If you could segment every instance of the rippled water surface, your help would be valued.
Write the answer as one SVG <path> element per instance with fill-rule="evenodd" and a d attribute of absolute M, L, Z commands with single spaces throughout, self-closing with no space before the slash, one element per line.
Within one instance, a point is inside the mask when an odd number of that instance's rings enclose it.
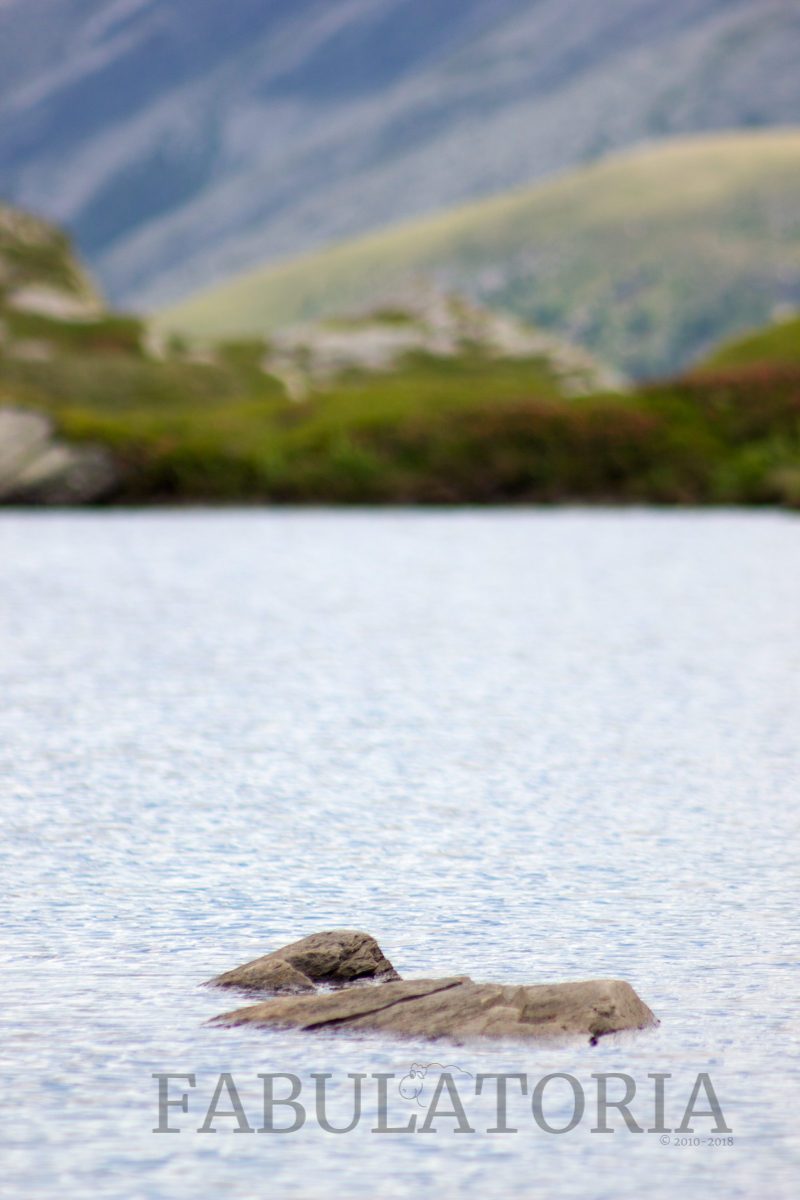
<path fill-rule="evenodd" d="M 800 777 L 800 519 L 778 513 L 589 511 L 5 512 L 0 518 L 4 962 L 2 978 L 3 1196 L 98 1198 L 283 1197 L 298 1200 L 434 1197 L 796 1197 L 800 1175 L 798 848 Z M 627 978 L 661 1019 L 659 1030 L 569 1047 L 443 1046 L 203 1026 L 237 999 L 198 986 L 210 976 L 315 930 L 341 926 L 370 930 L 403 976 L 467 973 L 477 980 L 527 983 L 606 976 Z M 326 1133 L 314 1120 L 311 1073 L 330 1072 L 332 1121 L 348 1124 L 353 1074 L 394 1073 L 434 1061 L 460 1068 L 459 1087 L 474 1134 L 453 1133 L 456 1117 L 436 1117 L 436 1133 L 374 1134 L 376 1081 L 366 1079 L 363 1121 L 348 1135 Z M 699 1146 L 662 1145 L 660 1133 L 632 1133 L 611 1109 L 612 1134 L 594 1133 L 596 1080 L 602 1072 L 627 1072 L 638 1088 L 630 1109 L 645 1131 L 653 1125 L 653 1074 L 666 1074 L 666 1125 L 678 1126 L 698 1072 L 710 1076 L 734 1145 L 710 1145 L 712 1117 L 693 1119 Z M 508 1091 L 512 1134 L 496 1135 L 493 1092 L 476 1097 L 471 1075 L 501 1071 L 527 1073 L 530 1088 L 547 1073 L 570 1072 L 586 1091 L 586 1118 L 564 1136 L 540 1130 L 516 1082 Z M 220 1073 L 230 1072 L 252 1127 L 261 1126 L 259 1073 L 296 1073 L 310 1115 L 295 1134 L 238 1133 L 234 1117 L 216 1118 L 216 1134 L 198 1133 Z M 195 1073 L 196 1087 L 173 1080 L 169 1098 L 188 1094 L 187 1113 L 169 1108 L 180 1134 L 157 1135 L 156 1072 Z M 424 1111 L 391 1083 L 391 1123 Z M 549 1121 L 564 1124 L 566 1094 L 552 1083 Z"/>

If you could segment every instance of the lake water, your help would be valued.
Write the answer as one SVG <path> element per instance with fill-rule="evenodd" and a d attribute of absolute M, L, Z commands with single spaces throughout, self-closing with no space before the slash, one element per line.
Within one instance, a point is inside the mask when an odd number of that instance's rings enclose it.
<path fill-rule="evenodd" d="M 800 796 L 800 518 L 771 511 L 522 510 L 18 512 L 0 514 L 3 958 L 2 979 L 3 1197 L 346 1200 L 459 1196 L 621 1198 L 796 1197 L 800 1175 L 800 939 L 798 935 Z M 628 979 L 661 1020 L 658 1030 L 566 1046 L 442 1045 L 204 1026 L 239 999 L 198 986 L 211 976 L 313 931 L 340 926 L 371 931 L 404 977 L 467 973 L 477 980 L 528 983 L 610 976 Z M 636 1082 L 630 1111 L 645 1131 L 654 1125 L 652 1073 L 665 1075 L 665 1126 L 678 1127 L 698 1074 L 708 1074 L 731 1138 L 714 1136 L 712 1116 L 693 1118 L 693 1137 L 631 1132 L 613 1108 L 608 1136 L 596 1132 L 596 1074 L 620 1072 Z M 426 1111 L 394 1088 L 413 1063 L 451 1065 L 473 1134 L 456 1133 L 457 1117 L 436 1115 L 436 1133 L 375 1134 L 377 1074 L 389 1074 L 391 1125 Z M 198 1133 L 220 1074 L 229 1073 L 251 1127 L 262 1126 L 263 1073 L 296 1074 L 309 1118 L 296 1133 L 240 1132 L 237 1118 L 217 1116 L 214 1133 Z M 586 1094 L 586 1116 L 570 1133 L 551 1135 L 533 1121 L 530 1092 L 549 1073 L 571 1073 Z M 330 1120 L 344 1127 L 352 1114 L 352 1074 L 366 1074 L 362 1123 L 342 1137 L 324 1131 L 314 1117 L 312 1073 L 330 1073 Z M 486 1133 L 495 1123 L 494 1084 L 475 1097 L 476 1073 L 525 1073 L 529 1095 L 509 1083 L 509 1135 Z M 172 1079 L 169 1118 L 180 1134 L 157 1134 L 157 1073 L 195 1074 L 195 1085 Z M 547 1123 L 563 1126 L 572 1110 L 567 1080 L 548 1084 Z M 609 1096 L 622 1097 L 625 1081 L 608 1081 Z"/>

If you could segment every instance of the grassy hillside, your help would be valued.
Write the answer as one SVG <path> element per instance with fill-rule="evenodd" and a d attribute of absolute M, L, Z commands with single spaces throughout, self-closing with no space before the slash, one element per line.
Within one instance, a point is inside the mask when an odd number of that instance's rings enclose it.
<path fill-rule="evenodd" d="M 492 359 L 468 349 L 454 359 L 413 354 L 395 371 L 377 374 L 354 371 L 300 401 L 289 399 L 279 380 L 262 372 L 263 342 L 227 343 L 216 366 L 175 359 L 161 363 L 131 352 L 62 354 L 46 362 L 0 358 L 0 395 L 52 414 L 62 438 L 106 446 L 122 471 L 117 502 L 395 503 L 638 502 L 675 504 L 780 503 L 800 507 L 800 367 L 768 364 L 704 371 L 629 393 L 564 398 L 545 363 Z"/>
<path fill-rule="evenodd" d="M 747 335 L 727 342 L 715 349 L 701 366 L 711 368 L 744 366 L 757 363 L 782 364 L 800 366 L 800 316 L 794 319 L 777 322 L 765 328 L 751 331 Z"/>
<path fill-rule="evenodd" d="M 211 500 L 377 501 L 421 497 L 413 481 L 398 482 L 390 450 L 370 448 L 372 439 L 383 443 L 405 428 L 419 430 L 455 419 L 458 413 L 517 405 L 521 396 L 551 406 L 563 403 L 559 380 L 542 360 L 494 360 L 472 350 L 448 359 L 421 353 L 408 356 L 400 369 L 386 373 L 352 372 L 301 402 L 289 399 L 283 384 L 260 368 L 266 345 L 247 341 L 222 346 L 217 364 L 192 363 L 178 356 L 162 362 L 134 353 L 64 353 L 45 361 L 15 359 L 0 355 L 0 396 L 49 413 L 67 440 L 101 444 L 112 450 L 126 478 L 118 498 L 125 501 Z"/>
<path fill-rule="evenodd" d="M 354 309 L 425 277 L 458 289 L 588 346 L 601 359 L 637 378 L 679 370 L 723 338 L 767 321 L 775 305 L 800 302 L 800 130 L 786 129 L 676 139 L 599 161 L 538 186 L 506 194 L 331 247 L 325 251 L 249 273 L 155 314 L 156 327 L 197 336 L 261 336 L 284 325 Z"/>
<path fill-rule="evenodd" d="M 4 337 L 14 333 L 15 327 L 21 327 L 23 337 L 31 331 L 25 322 L 38 317 L 83 320 L 94 319 L 103 315 L 102 301 L 91 280 L 74 254 L 68 237 L 62 230 L 30 214 L 0 202 L 0 315 Z"/>
<path fill-rule="evenodd" d="M 568 347 L 450 297 L 415 315 L 390 308 L 367 318 L 328 321 L 265 341 L 257 337 L 220 343 L 205 361 L 198 361 L 198 348 L 171 343 L 164 358 L 153 357 L 135 319 L 104 311 L 61 234 L 10 215 L 5 223 L 0 351 L 0 401 L 49 413 L 62 440 L 104 446 L 117 468 L 116 502 L 471 503 L 543 502 L 782 503 L 800 507 L 800 364 L 789 352 L 798 322 L 772 327 L 725 348 L 692 374 L 626 393 L 587 394 L 587 387 L 603 387 L 604 373 Z"/>
<path fill-rule="evenodd" d="M 107 350 L 138 351 L 142 325 L 138 320 L 109 313 L 91 279 L 74 253 L 68 236 L 58 228 L 25 212 L 0 203 L 0 352 L 6 360 L 46 360 L 60 353 L 102 353 Z"/>

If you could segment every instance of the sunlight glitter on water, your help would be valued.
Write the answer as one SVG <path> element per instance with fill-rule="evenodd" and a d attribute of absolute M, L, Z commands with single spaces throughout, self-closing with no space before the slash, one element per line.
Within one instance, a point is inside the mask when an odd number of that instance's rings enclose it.
<path fill-rule="evenodd" d="M 294 1198 L 447 1196 L 794 1197 L 800 1154 L 792 1111 L 800 1098 L 797 929 L 800 756 L 800 519 L 771 512 L 563 511 L 360 511 L 6 512 L 0 516 L 4 937 L 2 1056 L 8 1089 L 2 1194 L 112 1198 L 264 1195 Z M 526 983 L 597 976 L 627 978 L 663 1022 L 656 1032 L 560 1049 L 479 1045 L 453 1049 L 384 1041 L 208 1028 L 202 1022 L 236 1003 L 197 986 L 210 976 L 309 932 L 337 926 L 371 931 L 403 976 L 467 973 L 477 980 Z M 335 1138 L 311 1122 L 288 1137 L 238 1136 L 224 1118 L 215 1137 L 196 1133 L 220 1072 L 232 1073 L 257 1126 L 261 1072 L 331 1072 L 344 1093 L 348 1073 L 406 1072 L 411 1062 L 454 1061 L 467 1072 L 574 1073 L 592 1107 L 593 1072 L 626 1071 L 638 1081 L 641 1124 L 652 1125 L 652 1073 L 669 1073 L 670 1124 L 677 1125 L 697 1072 L 710 1073 L 735 1138 L 733 1147 L 663 1147 L 653 1134 L 592 1135 L 593 1113 L 568 1135 L 548 1136 L 533 1123 L 529 1099 L 514 1099 L 518 1135 L 488 1136 L 493 1104 L 470 1099 L 476 1135 L 453 1135 L 451 1117 L 432 1135 L 373 1136 L 374 1089 L 358 1129 Z M 197 1086 L 179 1136 L 158 1137 L 154 1071 L 196 1072 Z"/>

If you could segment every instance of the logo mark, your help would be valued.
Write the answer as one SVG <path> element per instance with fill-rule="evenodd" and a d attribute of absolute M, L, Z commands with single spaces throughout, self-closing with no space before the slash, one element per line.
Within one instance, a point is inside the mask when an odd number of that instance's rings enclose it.
<path fill-rule="evenodd" d="M 422 1064 L 412 1063 L 408 1074 L 402 1078 L 398 1086 L 399 1093 L 405 1100 L 414 1101 L 422 1108 L 426 1108 L 430 1100 L 429 1091 L 428 1072 L 448 1073 L 455 1079 L 473 1079 L 472 1074 L 455 1065 L 445 1065 L 437 1063 Z M 429 1098 L 424 1099 L 427 1093 Z"/>

